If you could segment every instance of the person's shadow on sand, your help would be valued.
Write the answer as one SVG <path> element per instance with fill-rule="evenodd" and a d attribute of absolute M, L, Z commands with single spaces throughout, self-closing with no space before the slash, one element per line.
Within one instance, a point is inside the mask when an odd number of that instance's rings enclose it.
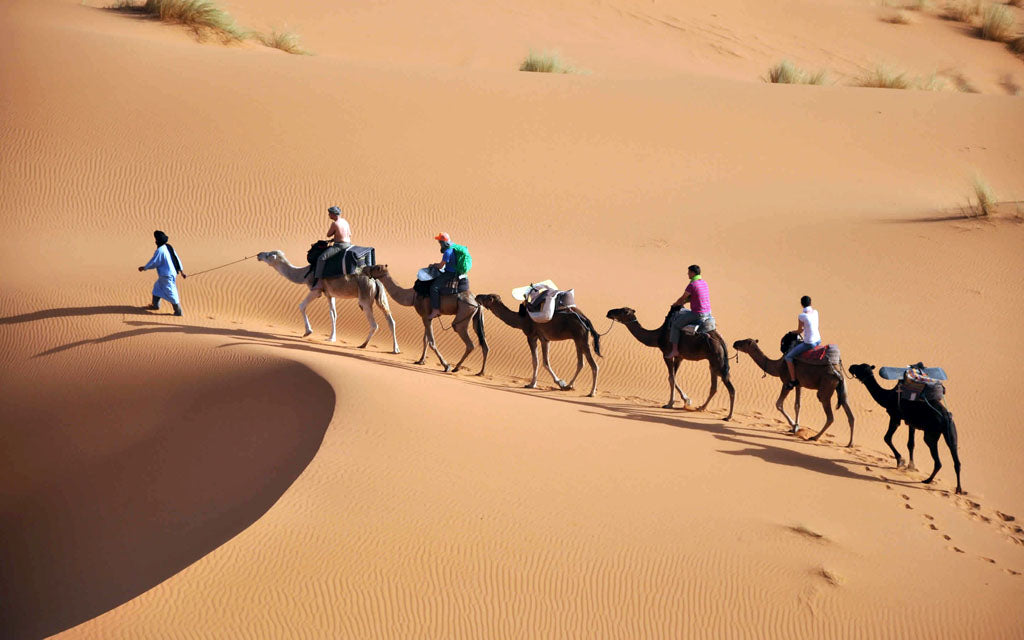
<path fill-rule="evenodd" d="M 144 306 L 112 305 L 104 306 L 72 307 L 48 309 L 0 318 L 0 325 L 18 324 L 43 320 L 59 318 L 104 315 L 150 315 Z"/>

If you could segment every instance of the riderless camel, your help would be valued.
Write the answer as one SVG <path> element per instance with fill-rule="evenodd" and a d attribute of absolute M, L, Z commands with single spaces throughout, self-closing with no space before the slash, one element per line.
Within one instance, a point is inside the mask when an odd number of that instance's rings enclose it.
<path fill-rule="evenodd" d="M 549 322 L 540 323 L 533 321 L 527 313 L 514 311 L 505 305 L 498 294 L 481 294 L 476 296 L 476 300 L 506 324 L 514 328 L 522 330 L 526 336 L 532 354 L 533 372 L 532 381 L 525 388 L 536 388 L 539 368 L 537 351 L 538 341 L 541 346 L 543 361 L 545 367 L 561 390 L 571 390 L 583 367 L 583 361 L 585 356 L 592 371 L 592 387 L 587 397 L 595 396 L 599 368 L 591 352 L 589 337 L 593 336 L 594 350 L 600 357 L 600 337 L 587 317 L 577 309 L 556 311 Z M 572 340 L 576 346 L 577 360 L 577 369 L 574 375 L 567 383 L 556 376 L 549 362 L 549 341 Z"/>
<path fill-rule="evenodd" d="M 303 337 L 311 335 L 312 330 L 306 309 L 309 303 L 325 294 L 328 299 L 332 328 L 329 341 L 336 342 L 336 323 L 337 315 L 334 298 L 358 298 L 359 305 L 366 316 L 369 326 L 369 334 L 359 348 L 365 348 L 378 329 L 373 312 L 373 304 L 376 303 L 384 312 L 393 337 L 393 353 L 400 353 L 395 328 L 395 322 L 391 313 L 386 290 L 379 282 L 363 274 L 336 276 L 321 279 L 322 285 L 315 288 L 311 286 L 312 277 L 308 266 L 294 266 L 288 261 L 283 252 L 277 250 L 257 253 L 258 260 L 266 263 L 291 282 L 298 284 L 305 284 L 311 291 L 299 305 L 305 324 L 305 332 Z"/>
<path fill-rule="evenodd" d="M 909 428 L 908 448 L 909 452 L 909 462 L 907 469 L 914 470 L 913 456 L 915 430 L 923 431 L 925 441 L 929 448 L 934 462 L 933 472 L 923 482 L 927 484 L 931 482 L 941 467 L 938 451 L 938 440 L 940 436 L 944 438 L 952 456 L 957 479 L 956 493 L 962 493 L 960 478 L 961 465 L 958 455 L 957 434 L 956 427 L 951 414 L 942 404 L 932 404 L 921 400 L 909 401 L 901 399 L 898 388 L 886 389 L 880 386 L 874 375 L 875 366 L 861 363 L 850 366 L 848 371 L 866 386 L 873 399 L 884 408 L 889 416 L 889 427 L 883 439 L 895 455 L 898 467 L 903 465 L 902 457 L 892 443 L 892 438 L 901 421 L 905 421 Z"/>

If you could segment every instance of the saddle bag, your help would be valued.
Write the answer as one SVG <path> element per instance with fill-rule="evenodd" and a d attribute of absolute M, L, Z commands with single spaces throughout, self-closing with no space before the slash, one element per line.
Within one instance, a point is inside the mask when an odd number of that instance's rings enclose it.
<path fill-rule="evenodd" d="M 936 405 L 942 402 L 945 394 L 945 388 L 941 381 L 926 375 L 920 369 L 908 368 L 899 384 L 900 399 L 904 401 L 926 401 L 931 404 Z"/>

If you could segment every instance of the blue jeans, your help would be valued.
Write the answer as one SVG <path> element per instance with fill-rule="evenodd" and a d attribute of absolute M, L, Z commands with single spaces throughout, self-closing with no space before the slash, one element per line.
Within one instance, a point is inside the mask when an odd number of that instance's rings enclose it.
<path fill-rule="evenodd" d="M 460 276 L 454 270 L 441 272 L 439 276 L 431 281 L 430 288 L 430 297 L 432 309 L 436 310 L 440 309 L 440 299 L 441 295 L 440 291 L 442 287 Z"/>
<path fill-rule="evenodd" d="M 820 340 L 813 343 L 800 342 L 789 350 L 784 357 L 787 362 L 791 362 L 799 355 L 820 345 Z"/>

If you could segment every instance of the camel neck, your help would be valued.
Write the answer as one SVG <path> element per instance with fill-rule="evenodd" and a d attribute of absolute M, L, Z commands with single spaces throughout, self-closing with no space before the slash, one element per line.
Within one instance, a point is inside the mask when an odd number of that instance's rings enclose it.
<path fill-rule="evenodd" d="M 757 344 L 753 344 L 751 349 L 748 353 L 758 366 L 765 372 L 778 377 L 782 377 L 782 373 L 786 368 L 783 359 L 773 360 L 768 358 L 761 350 Z"/>
<path fill-rule="evenodd" d="M 286 258 L 282 258 L 281 262 L 276 265 L 278 272 L 292 282 L 298 284 L 307 283 L 306 273 L 308 272 L 308 267 L 298 267 L 291 264 Z"/>
<path fill-rule="evenodd" d="M 489 310 L 499 319 L 511 327 L 519 329 L 525 329 L 525 324 L 523 317 L 508 307 L 502 301 L 498 300 Z"/>
<path fill-rule="evenodd" d="M 634 319 L 626 324 L 627 328 L 634 337 L 643 344 L 654 347 L 659 346 L 660 339 L 664 325 L 657 330 L 653 330 L 645 328 L 640 324 L 638 320 Z"/>
<path fill-rule="evenodd" d="M 873 399 L 878 403 L 884 405 L 886 401 L 886 396 L 894 391 L 894 389 L 885 389 L 879 384 L 873 373 L 872 373 L 862 378 L 859 378 L 866 387 Z"/>
<path fill-rule="evenodd" d="M 399 286 L 388 273 L 376 279 L 381 282 L 394 301 L 403 306 L 415 306 L 416 294 L 413 289 L 409 289 Z"/>

